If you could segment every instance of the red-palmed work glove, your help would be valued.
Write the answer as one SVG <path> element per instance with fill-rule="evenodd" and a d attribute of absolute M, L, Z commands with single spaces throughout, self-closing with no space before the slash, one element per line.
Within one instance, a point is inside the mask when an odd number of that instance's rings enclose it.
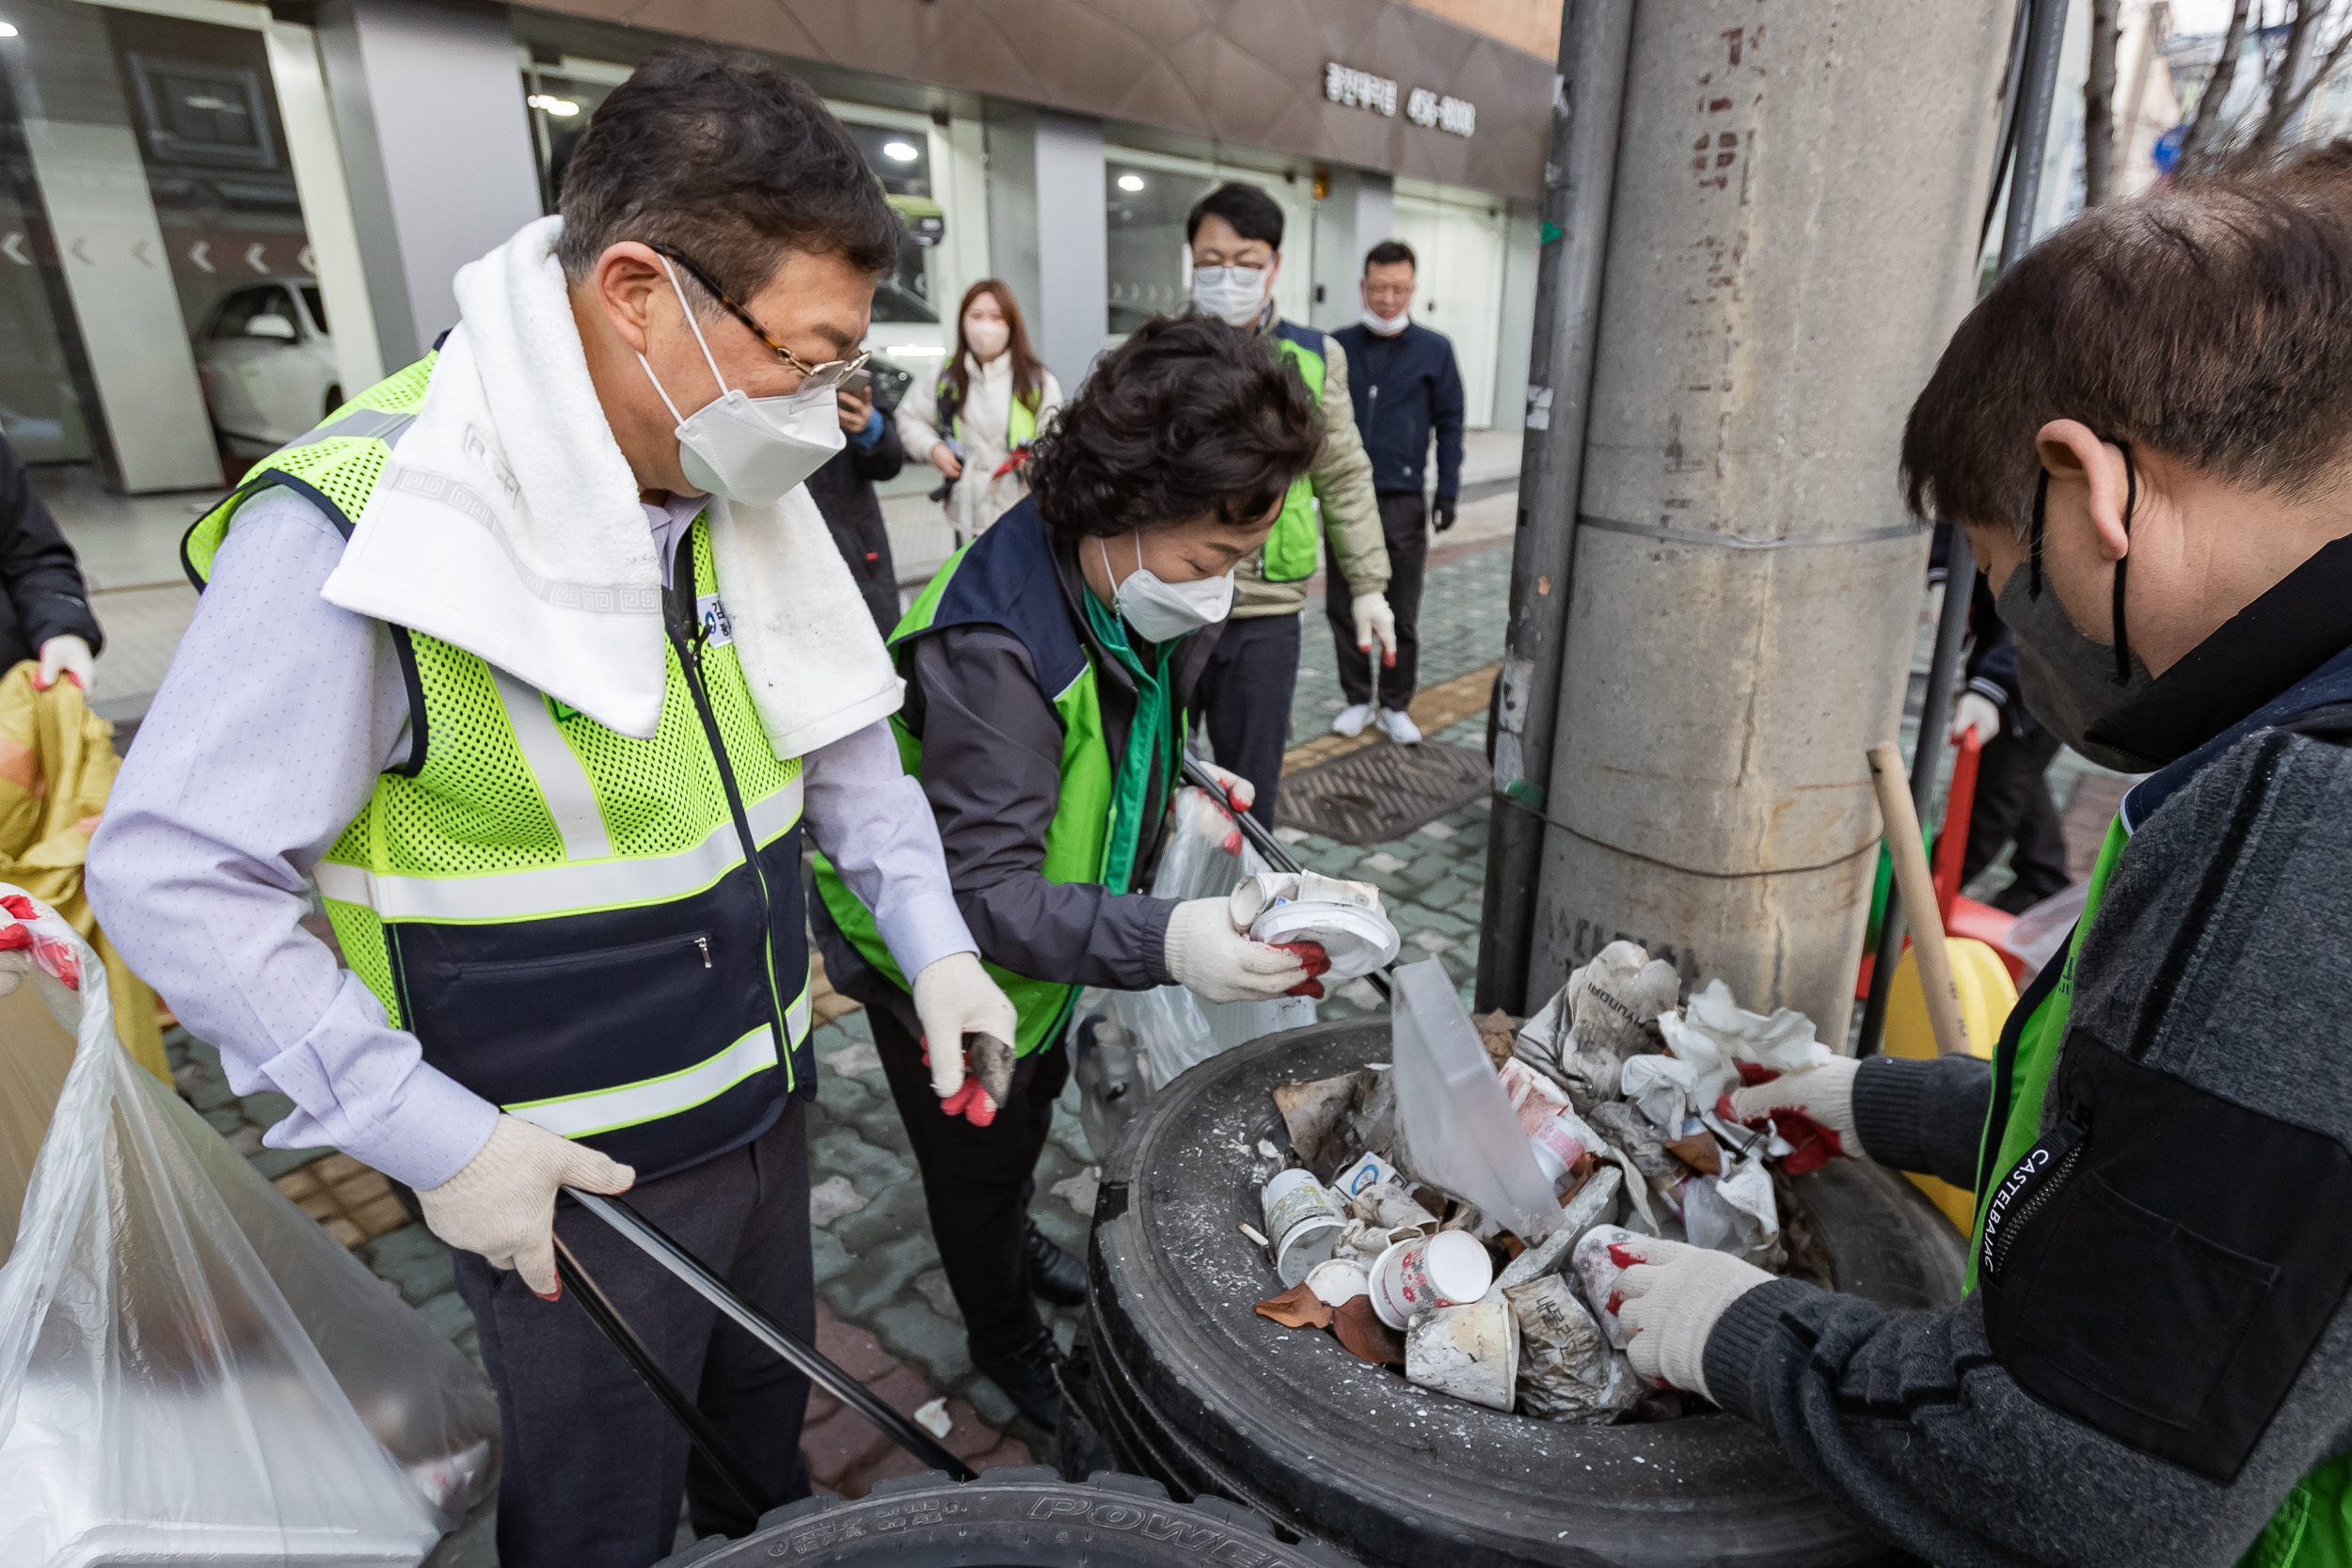
<path fill-rule="evenodd" d="M 1623 1267 L 1616 1293 L 1618 1320 L 1631 1335 L 1626 1350 L 1635 1372 L 1712 1399 L 1704 1376 L 1705 1350 L 1714 1326 L 1734 1301 L 1775 1276 L 1725 1253 L 1661 1239 L 1642 1238 L 1611 1246 L 1612 1259 Z"/>
<path fill-rule="evenodd" d="M 94 655 L 87 641 L 78 635 L 65 634 L 44 640 L 39 650 L 40 664 L 34 681 L 37 689 L 47 690 L 62 675 L 71 676 L 87 698 L 91 690 L 94 674 Z"/>
<path fill-rule="evenodd" d="M 912 987 L 914 1009 L 922 1025 L 925 1053 L 934 1089 L 948 1116 L 964 1116 L 981 1127 L 990 1124 L 997 1107 L 992 1098 L 984 1107 L 965 1089 L 980 1082 L 967 1077 L 967 1059 L 962 1045 L 968 1036 L 986 1036 L 1000 1041 L 1014 1041 L 1018 1033 L 1018 1012 L 982 965 L 977 954 L 968 951 L 946 955 L 918 972 Z"/>
<path fill-rule="evenodd" d="M 1776 1076 L 1749 1063 L 1739 1065 L 1745 1085 L 1721 1098 L 1716 1108 L 1718 1116 L 1757 1129 L 1769 1118 L 1797 1149 L 1783 1164 L 1787 1175 L 1802 1175 L 1838 1155 L 1864 1157 L 1852 1113 L 1852 1087 L 1860 1064 L 1857 1058 L 1838 1056 L 1819 1065 Z"/>
<path fill-rule="evenodd" d="M 482 1149 L 449 1180 L 416 1193 L 428 1227 L 451 1246 L 479 1254 L 499 1269 L 513 1269 L 534 1293 L 548 1301 L 561 1297 L 552 1240 L 553 1209 L 559 1189 L 567 1185 L 604 1196 L 625 1192 L 633 1184 L 634 1171 L 600 1153 L 509 1114 L 501 1114 Z"/>
<path fill-rule="evenodd" d="M 1178 904 L 1170 915 L 1165 941 L 1166 964 L 1177 981 L 1203 1000 L 1216 1003 L 1275 1000 L 1286 994 L 1321 994 L 1311 975 L 1329 966 L 1317 946 L 1302 943 L 1278 947 L 1252 940 L 1233 923 L 1227 897 L 1193 899 Z M 1299 950 L 1311 947 L 1321 966 L 1311 970 Z"/>

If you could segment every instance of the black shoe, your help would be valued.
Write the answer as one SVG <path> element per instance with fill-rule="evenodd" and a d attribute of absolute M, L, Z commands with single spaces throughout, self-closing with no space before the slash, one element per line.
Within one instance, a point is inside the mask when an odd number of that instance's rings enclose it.
<path fill-rule="evenodd" d="M 1031 1219 L 1024 1240 L 1029 1285 L 1035 1296 L 1057 1306 L 1074 1306 L 1082 1304 L 1087 1300 L 1087 1275 L 1084 1263 L 1046 1237 Z"/>
<path fill-rule="evenodd" d="M 1057 1427 L 1062 1401 L 1056 1371 L 1065 1358 L 1049 1331 L 1043 1331 L 1014 1354 L 1002 1359 L 977 1362 L 977 1370 L 993 1381 L 1023 1414 L 1049 1433 Z"/>

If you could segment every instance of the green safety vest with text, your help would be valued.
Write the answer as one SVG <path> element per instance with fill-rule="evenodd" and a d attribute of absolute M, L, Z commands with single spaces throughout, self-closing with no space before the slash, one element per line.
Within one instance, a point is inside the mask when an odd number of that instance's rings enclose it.
<path fill-rule="evenodd" d="M 1289 484 L 1279 515 L 1263 547 L 1263 575 L 1267 580 L 1297 580 L 1312 576 L 1320 562 L 1321 521 L 1310 477 L 1301 474 Z M 1326 381 L 1327 356 L 1324 351 L 1324 333 L 1284 321 L 1276 324 L 1272 335 L 1277 353 L 1298 371 L 1313 404 L 1320 412 Z"/>
<path fill-rule="evenodd" d="M 656 735 L 642 740 L 611 730 L 457 646 L 400 626 L 389 627 L 408 690 L 410 754 L 378 775 L 372 796 L 326 852 L 315 875 L 344 959 L 433 1066 L 507 1112 L 601 1149 L 648 1179 L 737 1148 L 771 1126 L 793 1091 L 813 1092 L 816 1078 L 805 1057 L 811 1002 L 800 865 L 801 762 L 772 754 L 727 630 L 704 518 L 696 518 L 675 567 L 682 592 L 667 593 L 666 686 Z M 200 592 L 244 500 L 263 489 L 287 488 L 311 500 L 348 539 L 395 445 L 421 405 L 434 355 L 367 391 L 262 464 L 188 531 L 183 561 Z"/>
<path fill-rule="evenodd" d="M 2112 872 L 2131 836 L 2121 816 L 2111 823 L 2090 878 L 2084 910 L 2070 939 L 2057 983 L 2030 1011 L 1996 1057 L 1994 1114 L 2000 1120 L 1986 1127 L 1986 1173 L 2014 1171 L 2042 1137 L 2042 1108 L 2067 1034 L 2080 953 Z M 2352 1568 L 2352 1452 L 2330 1459 L 2298 1482 L 2239 1562 L 2238 1568 Z M 1967 1288 L 1975 1290 L 1989 1199 L 2002 1183 L 1980 1178 L 1976 1225 L 1967 1262 Z"/>
<path fill-rule="evenodd" d="M 987 625 L 1006 630 L 1023 642 L 1041 688 L 1050 699 L 1063 733 L 1057 807 L 1046 835 L 1041 874 L 1056 883 L 1098 883 L 1125 894 L 1132 870 L 1108 864 L 1119 824 L 1118 767 L 1106 736 L 1096 661 L 1071 620 L 1047 530 L 1032 498 L 1024 499 L 993 528 L 949 559 L 895 628 L 890 643 L 903 669 L 912 644 L 925 635 L 957 625 Z M 1058 1042 L 1080 986 L 1023 975 L 992 962 L 985 966 L 1020 1015 L 1016 1051 L 1025 1056 Z M 819 895 L 841 931 L 866 961 L 901 990 L 912 990 L 880 935 L 873 917 L 822 856 L 813 856 Z M 920 777 L 923 741 L 907 728 L 902 712 L 891 719 L 906 772 Z M 1171 789 L 1181 762 L 1170 751 L 1167 784 Z"/>

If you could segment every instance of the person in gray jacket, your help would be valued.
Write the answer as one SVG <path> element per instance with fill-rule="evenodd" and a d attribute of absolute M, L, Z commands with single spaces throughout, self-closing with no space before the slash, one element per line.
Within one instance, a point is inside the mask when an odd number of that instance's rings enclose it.
<path fill-rule="evenodd" d="M 1765 1275 L 1726 1255 L 1651 1241 L 1623 1277 L 1633 1365 L 1765 1426 L 1818 1487 L 1906 1549 L 1939 1564 L 2345 1564 L 2352 1554 L 2352 141 L 2195 179 L 2085 214 L 2024 258 L 1963 324 L 1911 415 L 1902 454 L 1914 510 L 1964 525 L 2017 646 L 2026 701 L 2081 752 L 2147 777 L 2126 795 L 2093 875 L 2084 921 L 2011 1011 L 1994 1060 L 1839 1060 L 1729 1096 L 1735 1116 L 1801 1112 L 1834 1133 L 1848 1155 L 1943 1177 L 1979 1195 L 1966 1297 L 1949 1310 L 1902 1313 Z"/>

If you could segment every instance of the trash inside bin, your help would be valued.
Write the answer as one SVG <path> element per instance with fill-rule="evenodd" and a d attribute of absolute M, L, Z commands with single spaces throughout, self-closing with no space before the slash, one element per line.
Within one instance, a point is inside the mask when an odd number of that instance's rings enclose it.
<path fill-rule="evenodd" d="M 1908 1560 L 1845 1521 L 1756 1428 L 1683 1395 L 1662 1396 L 1648 1415 L 1693 1414 L 1626 1424 L 1582 1424 L 1614 1416 L 1609 1363 L 1589 1358 L 1593 1335 L 1555 1303 L 1514 1314 L 1520 1395 L 1528 1385 L 1527 1322 L 1538 1322 L 1553 1373 L 1564 1355 L 1581 1360 L 1541 1390 L 1568 1419 L 1536 1419 L 1428 1388 L 1355 1351 L 1333 1333 L 1290 1328 L 1249 1308 L 1279 1288 L 1265 1251 L 1235 1228 L 1234 1216 L 1260 1212 L 1259 1188 L 1272 1173 L 1258 1146 L 1291 1141 L 1284 1111 L 1352 1127 L 1357 1148 L 1395 1147 L 1370 1126 L 1398 1114 L 1377 1095 L 1335 1108 L 1295 1091 L 1278 1107 L 1276 1090 L 1359 1073 L 1393 1056 L 1387 1020 L 1320 1025 L 1267 1038 L 1212 1059 L 1164 1088 L 1128 1128 L 1104 1172 L 1090 1255 L 1091 1290 L 1075 1418 L 1099 1431 L 1119 1465 L 1166 1482 L 1178 1496 L 1227 1496 L 1372 1564 L 1620 1564 L 1854 1565 Z M 1959 1299 L 1962 1241 L 1908 1183 L 1865 1163 L 1840 1161 L 1781 1185 L 1790 1198 L 1782 1229 L 1834 1286 L 1899 1307 L 1934 1307 Z M 1481 1350 L 1503 1323 L 1464 1321 L 1452 1346 L 1423 1346 L 1424 1366 L 1472 1391 L 1500 1395 Z M 1566 1258 L 1530 1250 L 1533 1277 L 1561 1279 Z M 1660 1188 L 1628 1163 L 1605 1173 L 1627 1185 Z M 1527 1283 L 1504 1271 L 1498 1291 Z M 1409 1147 L 1393 1163 L 1415 1174 Z"/>

